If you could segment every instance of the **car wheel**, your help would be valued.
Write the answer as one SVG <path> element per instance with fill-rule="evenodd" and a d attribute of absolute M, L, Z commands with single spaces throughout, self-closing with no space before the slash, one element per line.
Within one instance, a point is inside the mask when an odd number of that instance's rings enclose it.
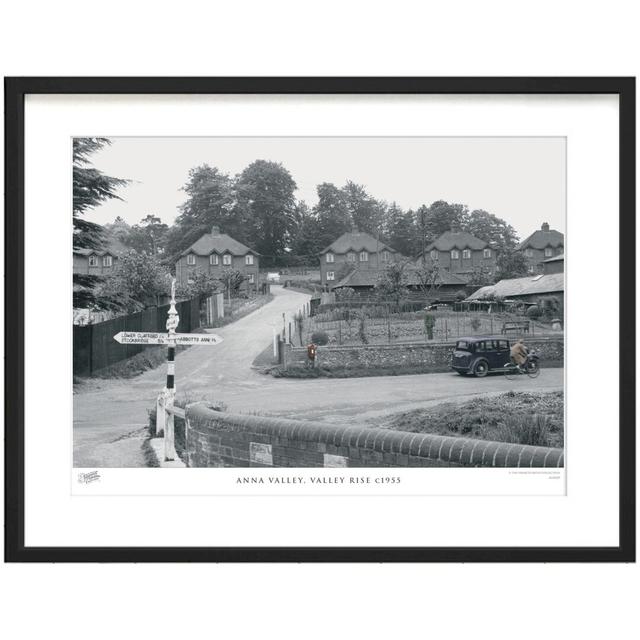
<path fill-rule="evenodd" d="M 489 366 L 486 360 L 482 359 L 477 361 L 474 367 L 474 375 L 477 377 L 485 377 L 489 370 Z"/>

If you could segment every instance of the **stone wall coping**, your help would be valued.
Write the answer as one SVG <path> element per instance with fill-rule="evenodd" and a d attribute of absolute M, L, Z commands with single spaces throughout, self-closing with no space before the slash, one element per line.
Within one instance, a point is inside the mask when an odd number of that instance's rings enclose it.
<path fill-rule="evenodd" d="M 274 438 L 328 444 L 340 447 L 352 447 L 385 453 L 395 453 L 470 466 L 499 467 L 562 467 L 564 463 L 564 453 L 562 449 L 429 434 L 406 432 L 356 425 L 351 426 L 333 425 L 320 422 L 252 415 L 230 414 L 212 410 L 201 404 L 188 405 L 186 410 L 187 430 L 203 433 L 222 430 L 254 433 Z"/>

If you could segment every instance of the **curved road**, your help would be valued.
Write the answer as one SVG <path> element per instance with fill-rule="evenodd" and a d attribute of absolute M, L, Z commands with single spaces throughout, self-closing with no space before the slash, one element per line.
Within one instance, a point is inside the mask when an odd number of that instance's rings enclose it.
<path fill-rule="evenodd" d="M 563 389 L 564 369 L 546 369 L 535 381 L 525 377 L 510 382 L 502 376 L 490 376 L 483 379 L 465 378 L 449 373 L 341 379 L 278 379 L 251 370 L 252 361 L 272 340 L 273 330 L 282 328 L 282 313 L 294 313 L 309 299 L 308 295 L 273 286 L 274 299 L 262 308 L 223 328 L 211 330 L 225 339 L 217 346 L 192 347 L 176 356 L 177 393 L 186 392 L 193 401 L 203 399 L 224 402 L 230 412 L 247 412 L 349 423 L 355 420 L 377 422 L 387 414 L 425 406 L 437 402 L 505 392 L 514 389 L 521 391 L 547 391 Z M 166 367 L 162 366 L 127 380 L 91 380 L 74 394 L 74 467 L 126 467 L 146 465 L 141 448 L 148 419 L 147 414 L 165 383 Z"/>

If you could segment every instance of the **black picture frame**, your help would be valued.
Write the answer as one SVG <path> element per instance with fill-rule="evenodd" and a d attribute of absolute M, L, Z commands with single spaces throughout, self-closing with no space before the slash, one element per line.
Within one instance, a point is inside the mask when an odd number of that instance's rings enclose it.
<path fill-rule="evenodd" d="M 635 78 L 627 77 L 167 77 L 5 77 L 5 478 L 5 561 L 12 562 L 635 562 L 635 192 Z M 610 547 L 270 547 L 26 547 L 24 537 L 24 372 L 24 156 L 25 144 L 24 101 L 27 94 L 524 94 L 616 94 L 619 98 L 620 328 L 620 339 L 625 348 L 620 350 L 619 545 Z"/>

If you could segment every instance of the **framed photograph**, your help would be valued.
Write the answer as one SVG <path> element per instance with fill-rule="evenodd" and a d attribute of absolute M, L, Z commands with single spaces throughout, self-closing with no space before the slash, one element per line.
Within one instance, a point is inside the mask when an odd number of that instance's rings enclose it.
<path fill-rule="evenodd" d="M 219 562 L 633 562 L 635 552 L 635 78 L 347 78 L 5 78 L 6 254 L 6 521 L 5 556 L 8 561 Z"/>

